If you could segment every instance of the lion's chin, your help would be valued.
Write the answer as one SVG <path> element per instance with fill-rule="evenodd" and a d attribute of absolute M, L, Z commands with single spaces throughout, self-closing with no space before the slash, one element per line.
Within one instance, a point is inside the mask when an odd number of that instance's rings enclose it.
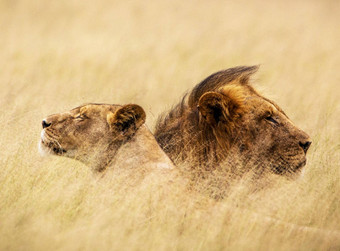
<path fill-rule="evenodd" d="M 306 159 L 303 159 L 302 161 L 295 165 L 283 167 L 281 166 L 276 166 L 272 167 L 272 171 L 276 174 L 280 175 L 284 175 L 288 177 L 292 177 L 294 178 L 299 176 L 303 173 L 304 167 L 306 164 Z"/>
<path fill-rule="evenodd" d="M 299 163 L 295 169 L 296 172 L 301 172 L 303 168 L 306 164 L 306 159 L 305 159 Z"/>
<path fill-rule="evenodd" d="M 306 159 L 305 159 L 299 163 L 295 168 L 293 171 L 290 176 L 294 179 L 299 178 L 304 176 L 305 168 L 304 168 L 306 165 Z"/>
<path fill-rule="evenodd" d="M 287 177 L 293 180 L 299 179 L 304 176 L 305 168 L 304 168 L 306 164 L 306 159 L 305 159 L 302 161 L 297 165 L 296 166 L 293 170 L 287 173 Z"/>

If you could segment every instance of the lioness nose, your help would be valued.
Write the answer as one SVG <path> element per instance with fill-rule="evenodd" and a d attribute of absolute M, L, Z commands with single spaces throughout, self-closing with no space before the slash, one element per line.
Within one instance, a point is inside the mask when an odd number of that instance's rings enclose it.
<path fill-rule="evenodd" d="M 43 119 L 42 124 L 43 129 L 48 127 L 52 124 L 51 123 L 47 123 L 45 119 L 44 121 Z"/>
<path fill-rule="evenodd" d="M 301 148 L 302 146 L 302 150 L 303 149 L 305 153 L 307 152 L 312 142 L 310 141 L 301 142 L 300 140 L 299 144 Z"/>

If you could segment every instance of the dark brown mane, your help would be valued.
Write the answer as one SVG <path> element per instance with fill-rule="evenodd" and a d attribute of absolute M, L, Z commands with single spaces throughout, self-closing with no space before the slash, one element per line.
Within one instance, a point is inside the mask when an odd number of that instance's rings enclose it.
<path fill-rule="evenodd" d="M 206 166 L 212 165 L 219 161 L 219 152 L 214 133 L 211 128 L 201 119 L 197 107 L 198 101 L 203 94 L 210 91 L 214 91 L 236 80 L 242 84 L 246 84 L 250 76 L 257 71 L 258 66 L 241 66 L 217 72 L 211 75 L 195 86 L 191 92 L 185 94 L 180 102 L 164 115 L 160 117 L 156 125 L 155 136 L 159 144 L 175 163 L 187 159 L 187 153 L 193 154 L 197 156 L 196 160 L 198 165 L 204 164 Z M 231 142 L 234 139 L 230 137 Z"/>
<path fill-rule="evenodd" d="M 194 87 L 189 96 L 188 100 L 188 104 L 191 108 L 196 105 L 200 97 L 205 93 L 209 91 L 214 91 L 218 89 L 235 80 L 238 80 L 239 83 L 244 84 L 248 83 L 249 78 L 253 74 L 258 70 L 259 66 L 241 66 L 235 67 L 217 72 L 209 76 Z"/>
<path fill-rule="evenodd" d="M 268 170 L 277 174 L 286 174 L 297 173 L 306 163 L 306 154 L 311 142 L 309 136 L 293 124 L 278 105 L 258 93 L 248 82 L 252 74 L 256 72 L 257 66 L 242 66 L 218 72 L 206 78 L 185 95 L 182 99 L 167 115 L 160 118 L 156 127 L 155 135 L 156 139 L 165 152 L 179 168 L 185 171 L 189 167 L 189 174 L 199 178 L 206 177 L 222 170 L 228 175 L 241 174 L 245 171 L 253 170 L 258 174 Z"/>

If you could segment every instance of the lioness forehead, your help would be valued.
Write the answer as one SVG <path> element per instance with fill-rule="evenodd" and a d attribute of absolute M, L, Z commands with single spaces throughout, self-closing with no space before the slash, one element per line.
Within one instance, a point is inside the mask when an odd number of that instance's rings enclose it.
<path fill-rule="evenodd" d="M 75 114 L 78 113 L 88 112 L 91 113 L 98 113 L 111 111 L 112 112 L 116 111 L 118 108 L 122 107 L 121 105 L 113 104 L 106 104 L 92 103 L 89 103 L 82 105 L 72 109 L 70 112 Z"/>

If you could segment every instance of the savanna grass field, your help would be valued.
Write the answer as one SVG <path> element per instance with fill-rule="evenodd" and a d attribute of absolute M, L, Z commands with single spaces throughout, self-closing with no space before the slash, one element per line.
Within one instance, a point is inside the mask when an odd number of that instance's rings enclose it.
<path fill-rule="evenodd" d="M 0 0 L 0 246 L 0 250 L 340 250 L 340 1 L 259 1 L 176 1 L 116 1 L 100 0 L 20 1 Z M 61 157 L 40 157 L 37 148 L 41 129 L 41 121 L 48 115 L 65 111 L 88 102 L 121 104 L 134 103 L 141 105 L 146 110 L 148 127 L 153 130 L 158 116 L 178 102 L 183 94 L 207 76 L 217 71 L 239 65 L 260 65 L 260 70 L 252 79 L 253 85 L 263 94 L 279 104 L 295 124 L 311 136 L 313 143 L 307 154 L 308 161 L 303 176 L 293 180 L 271 174 L 267 181 L 242 178 L 230 183 L 225 198 L 215 200 L 202 191 L 210 188 L 188 189 L 181 179 L 164 183 L 163 179 L 136 184 L 126 176 L 113 175 L 109 181 L 95 178 L 90 168 L 77 161 Z"/>

